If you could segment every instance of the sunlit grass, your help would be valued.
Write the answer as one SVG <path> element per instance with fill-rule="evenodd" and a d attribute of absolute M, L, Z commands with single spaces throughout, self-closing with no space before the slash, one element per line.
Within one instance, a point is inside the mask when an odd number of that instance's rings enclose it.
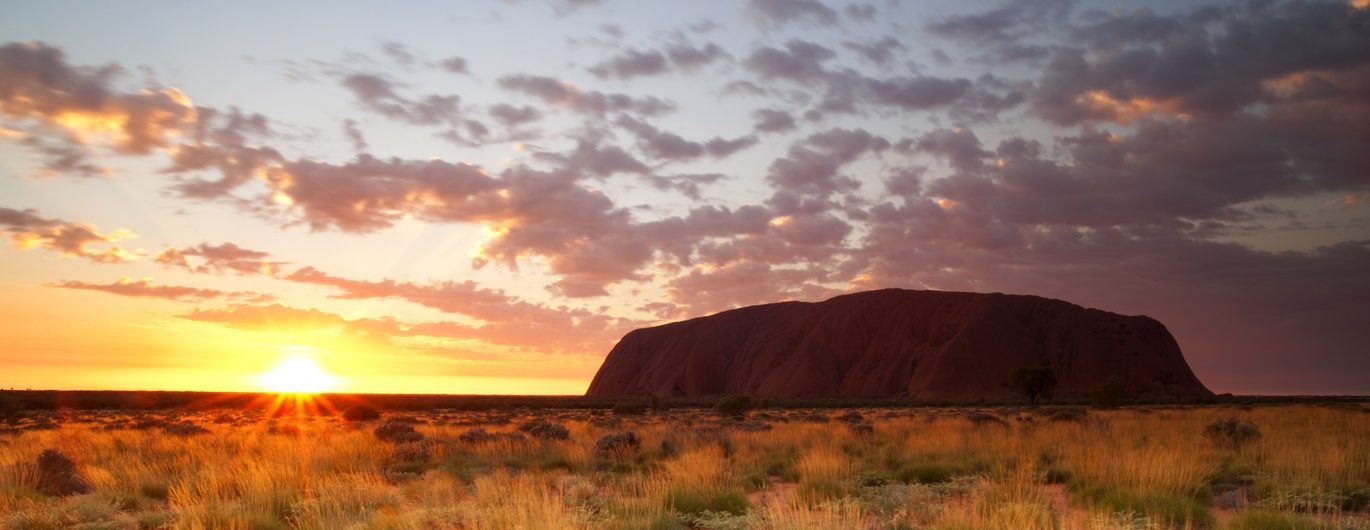
<path fill-rule="evenodd" d="M 420 412 L 408 415 L 426 446 L 416 461 L 397 459 L 397 447 L 371 434 L 378 422 L 352 423 L 285 405 L 291 414 L 210 411 L 176 415 L 118 412 L 65 415 L 51 429 L 11 430 L 0 439 L 0 528 L 382 528 L 688 528 L 1133 529 L 1367 528 L 1364 500 L 1370 493 L 1370 415 L 1359 408 L 1309 406 L 1092 411 L 1079 421 L 1051 422 L 1027 411 L 996 410 L 1007 424 L 974 424 L 961 409 L 866 410 L 875 434 L 854 435 L 844 422 L 769 421 L 770 430 L 747 432 L 705 411 L 675 411 L 618 418 L 568 411 L 505 413 Z M 76 460 L 91 492 L 63 498 L 40 495 L 33 461 L 50 447 Z M 1258 425 L 1263 436 L 1238 450 L 1219 448 L 1203 436 L 1205 424 L 1234 415 Z M 596 456 L 594 446 L 600 435 L 623 430 L 637 432 L 642 447 L 621 459 Z M 571 433 L 569 441 L 513 437 L 520 422 L 536 417 L 563 423 Z M 476 444 L 462 441 L 461 434 L 478 427 L 502 436 Z M 191 421 L 209 432 L 178 435 L 160 426 Z M 31 418 L 13 427 L 40 424 Z"/>

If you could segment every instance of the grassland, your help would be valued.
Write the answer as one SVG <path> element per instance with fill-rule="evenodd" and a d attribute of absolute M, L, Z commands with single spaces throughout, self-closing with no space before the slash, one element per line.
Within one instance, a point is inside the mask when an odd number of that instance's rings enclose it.
<path fill-rule="evenodd" d="M 388 412 L 376 420 L 352 421 L 330 414 L 274 415 L 258 410 L 29 412 L 8 422 L 0 436 L 0 523 L 6 529 L 86 528 L 287 529 L 400 528 L 539 529 L 1054 529 L 1370 529 L 1370 406 L 1360 403 L 1240 406 L 1132 407 L 1107 411 L 1073 407 L 760 409 L 745 417 L 723 416 L 705 408 L 646 410 L 535 409 L 478 411 L 445 410 Z M 53 456 L 41 467 L 39 457 L 50 448 L 72 462 L 69 491 L 53 491 Z M 1209 427 L 1229 418 L 1257 433 L 1236 442 Z"/>

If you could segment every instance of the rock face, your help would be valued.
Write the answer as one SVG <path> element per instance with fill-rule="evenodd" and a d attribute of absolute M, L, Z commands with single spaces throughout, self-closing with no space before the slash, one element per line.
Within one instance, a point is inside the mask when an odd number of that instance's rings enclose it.
<path fill-rule="evenodd" d="M 785 397 L 816 396 L 901 396 L 932 400 L 1012 399 L 1018 396 L 1008 385 L 1011 372 L 1016 368 L 1050 366 L 1058 379 L 1057 395 L 1085 394 L 1112 380 L 1121 383 L 1130 394 L 1152 396 L 1211 396 L 1190 370 L 1175 340 L 1160 322 L 1144 316 L 1124 316 L 1036 296 L 888 289 L 843 295 L 818 303 L 787 302 L 746 307 L 695 319 L 635 330 L 623 337 L 607 357 L 587 391 L 589 396 L 690 396 L 740 394 Z"/>

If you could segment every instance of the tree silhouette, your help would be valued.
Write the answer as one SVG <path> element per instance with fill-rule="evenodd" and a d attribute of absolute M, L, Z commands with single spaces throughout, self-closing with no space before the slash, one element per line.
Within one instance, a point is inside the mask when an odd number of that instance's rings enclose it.
<path fill-rule="evenodd" d="M 1027 367 L 1015 369 L 1010 376 L 1010 386 L 1017 391 L 1028 397 L 1032 405 L 1036 405 L 1039 398 L 1050 399 L 1055 389 L 1057 382 L 1054 372 L 1050 367 L 1042 366 L 1040 367 Z"/>

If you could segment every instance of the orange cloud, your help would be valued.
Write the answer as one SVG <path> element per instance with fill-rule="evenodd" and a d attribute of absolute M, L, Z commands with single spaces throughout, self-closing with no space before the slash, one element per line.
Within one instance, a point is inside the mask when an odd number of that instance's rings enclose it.
<path fill-rule="evenodd" d="M 1159 110 L 1166 110 L 1166 105 L 1162 102 L 1152 99 L 1139 97 L 1119 99 L 1106 90 L 1090 90 L 1077 97 L 1076 102 L 1097 114 L 1110 117 L 1111 120 L 1122 123 L 1128 123 L 1137 119 L 1151 114 Z"/>
<path fill-rule="evenodd" d="M 178 301 L 197 301 L 226 298 L 235 298 L 253 302 L 265 302 L 274 298 L 269 295 L 246 291 L 229 291 L 170 285 L 156 285 L 147 279 L 133 280 L 126 277 L 108 284 L 96 284 L 77 281 L 64 281 L 47 285 L 51 287 L 97 291 L 124 296 L 143 298 L 157 298 Z"/>
<path fill-rule="evenodd" d="M 185 95 L 175 88 L 150 88 L 130 93 L 117 91 L 110 85 L 123 71 L 115 66 L 93 67 L 73 67 L 67 64 L 62 50 L 41 43 L 23 42 L 0 46 L 0 106 L 0 116 L 19 122 L 28 120 L 64 131 L 79 143 L 104 143 L 121 153 L 144 154 L 169 145 L 169 139 L 180 134 L 196 122 L 197 110 Z"/>
<path fill-rule="evenodd" d="M 197 246 L 182 248 L 173 247 L 164 249 L 155 256 L 154 261 L 163 265 L 179 268 L 198 273 L 214 273 L 233 272 L 244 275 L 262 274 L 271 276 L 286 262 L 269 260 L 269 253 L 239 247 L 231 242 L 217 245 L 203 243 Z"/>
<path fill-rule="evenodd" d="M 117 230 L 107 234 L 90 225 L 40 217 L 34 210 L 19 210 L 0 207 L 0 232 L 9 233 L 12 245 L 20 249 L 41 248 L 67 256 L 81 258 L 103 263 L 125 262 L 137 259 L 137 255 L 125 250 L 116 243 L 121 240 L 137 237 L 131 230 Z"/>

